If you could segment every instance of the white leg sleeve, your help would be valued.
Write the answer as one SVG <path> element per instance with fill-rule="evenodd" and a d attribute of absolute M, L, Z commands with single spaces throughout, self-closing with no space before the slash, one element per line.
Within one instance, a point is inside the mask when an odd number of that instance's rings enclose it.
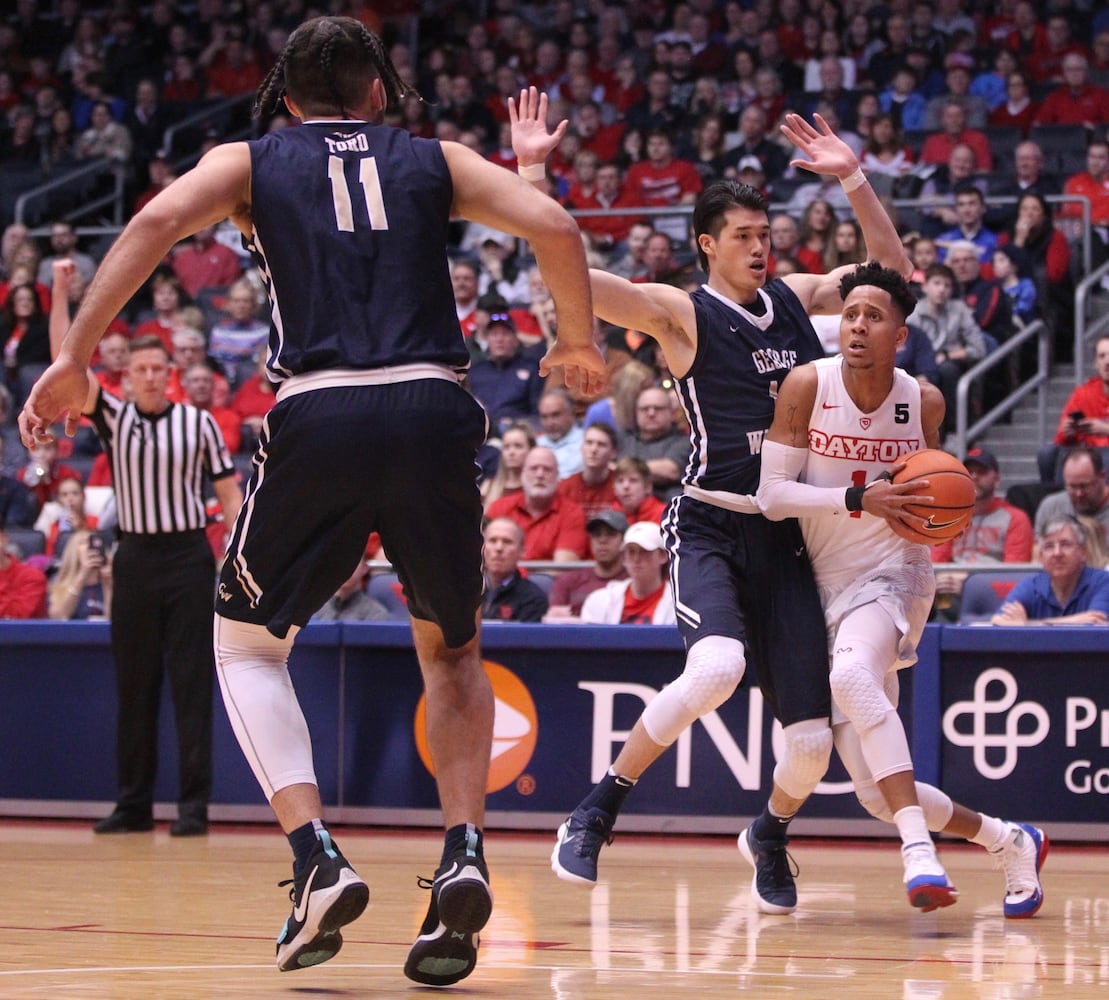
<path fill-rule="evenodd" d="M 886 677 L 896 660 L 899 638 L 895 625 L 883 609 L 874 603 L 852 611 L 842 622 L 835 638 L 830 681 L 833 698 L 859 735 L 863 757 L 875 781 L 913 768 L 903 725 L 885 689 Z"/>
<path fill-rule="evenodd" d="M 858 800 L 870 815 L 884 822 L 893 824 L 893 815 L 869 770 L 863 757 L 861 744 L 858 734 L 850 724 L 843 723 L 834 728 L 835 747 L 854 785 Z M 936 832 L 943 830 L 950 821 L 953 813 L 953 801 L 941 790 L 933 786 L 917 781 L 916 786 L 918 800 L 923 810 L 929 830 Z"/>
<path fill-rule="evenodd" d="M 828 769 L 833 742 L 832 731 L 826 719 L 808 719 L 783 728 L 786 750 L 785 754 L 776 764 L 774 771 L 774 782 L 790 797 L 800 800 L 808 799 Z"/>
<path fill-rule="evenodd" d="M 688 652 L 683 672 L 676 680 L 665 688 L 648 704 L 641 717 L 645 728 L 652 741 L 661 746 L 670 746 L 695 720 L 712 711 L 729 698 L 742 678 L 745 668 L 745 658 L 742 644 L 738 640 L 721 636 L 708 636 L 695 642 Z"/>
<path fill-rule="evenodd" d="M 227 712 L 234 732 L 252 770 L 268 800 L 281 789 L 294 784 L 316 784 L 309 731 L 295 694 L 287 668 L 287 660 L 298 628 L 291 629 L 286 639 L 278 639 L 262 626 L 235 621 L 216 615 L 214 625 L 216 671 Z"/>

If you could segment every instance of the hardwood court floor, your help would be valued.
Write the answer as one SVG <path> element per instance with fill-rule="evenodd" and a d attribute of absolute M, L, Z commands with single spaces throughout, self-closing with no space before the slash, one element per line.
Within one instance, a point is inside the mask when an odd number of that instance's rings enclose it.
<path fill-rule="evenodd" d="M 793 853 L 801 868 L 800 909 L 790 917 L 763 917 L 750 902 L 750 872 L 729 838 L 622 836 L 602 854 L 602 882 L 592 890 L 562 883 L 548 871 L 549 837 L 493 832 L 487 839 L 497 905 L 483 938 L 478 970 L 448 994 L 509 1000 L 655 1000 L 732 998 L 739 990 L 750 996 L 903 1000 L 1016 1000 L 1065 997 L 1069 1000 L 1109 997 L 1109 849 L 1054 845 L 1045 869 L 1046 904 L 1034 920 L 1003 921 L 1001 878 L 981 849 L 945 844 L 941 852 L 962 897 L 955 907 L 925 916 L 905 903 L 896 844 L 795 840 Z M 0 1000 L 202 1000 L 206 998 L 365 998 L 434 993 L 404 979 L 400 969 L 427 905 L 415 875 L 433 873 L 440 837 L 430 832 L 336 828 L 336 839 L 371 885 L 371 908 L 345 933 L 346 947 L 332 963 L 292 974 L 275 971 L 273 940 L 290 908 L 276 882 L 289 874 L 288 848 L 274 827 L 216 826 L 206 839 L 172 840 L 161 823 L 156 833 L 95 838 L 86 822 L 0 821 L 4 877 Z"/>

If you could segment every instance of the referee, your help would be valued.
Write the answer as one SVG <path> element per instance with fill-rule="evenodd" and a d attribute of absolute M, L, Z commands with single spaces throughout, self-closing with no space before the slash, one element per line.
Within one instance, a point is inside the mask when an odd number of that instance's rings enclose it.
<path fill-rule="evenodd" d="M 110 639 L 117 673 L 118 712 L 117 731 L 118 802 L 112 814 L 93 825 L 97 834 L 151 830 L 157 759 L 157 725 L 163 677 L 168 674 L 177 730 L 180 786 L 178 818 L 169 829 L 174 837 L 207 833 L 207 811 L 211 788 L 211 739 L 214 662 L 212 639 L 212 609 L 216 564 L 205 530 L 204 480 L 210 478 L 227 526 L 233 524 L 242 500 L 231 459 L 217 425 L 207 412 L 168 400 L 166 390 L 171 369 L 169 354 L 157 335 L 133 340 L 128 371 L 132 401 L 127 403 L 104 391 L 90 372 L 84 413 L 90 417 L 110 459 L 116 496 L 120 537 L 113 564 L 114 586 Z M 54 302 L 64 303 L 73 262 L 54 263 Z M 55 354 L 69 323 L 64 307 L 51 317 L 51 341 Z"/>

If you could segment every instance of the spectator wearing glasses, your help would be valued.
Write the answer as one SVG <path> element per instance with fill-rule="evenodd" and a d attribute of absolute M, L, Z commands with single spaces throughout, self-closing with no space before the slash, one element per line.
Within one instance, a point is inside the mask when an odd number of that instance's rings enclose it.
<path fill-rule="evenodd" d="M 1109 572 L 1087 565 L 1089 541 L 1085 530 L 1077 518 L 1070 515 L 1048 518 L 1037 536 L 1037 548 L 1044 570 L 1019 582 L 991 620 L 992 624 L 1016 626 L 1033 625 L 1109 625 Z"/>
<path fill-rule="evenodd" d="M 635 430 L 623 434 L 620 443 L 620 456 L 644 459 L 651 473 L 653 490 L 660 500 L 669 500 L 680 491 L 679 480 L 689 455 L 689 441 L 675 426 L 671 394 L 661 387 L 651 386 L 642 390 L 637 398 Z"/>
<path fill-rule="evenodd" d="M 1101 453 L 1096 447 L 1080 446 L 1072 449 L 1063 461 L 1062 472 L 1064 490 L 1050 495 L 1043 500 L 1036 512 L 1035 523 L 1037 537 L 1041 536 L 1049 522 L 1065 515 L 1092 517 L 1100 523 L 1105 531 L 1109 533 L 1109 486 L 1106 481 L 1105 467 Z"/>

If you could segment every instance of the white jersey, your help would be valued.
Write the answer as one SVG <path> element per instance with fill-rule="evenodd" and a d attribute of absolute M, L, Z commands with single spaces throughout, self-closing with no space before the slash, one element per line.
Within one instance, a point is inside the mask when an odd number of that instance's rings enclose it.
<path fill-rule="evenodd" d="M 915 660 L 915 646 L 929 612 L 934 592 L 934 576 L 927 546 L 900 538 L 882 518 L 859 511 L 845 517 L 807 517 L 800 521 L 831 635 L 847 612 L 866 603 L 879 603 L 888 611 L 902 637 L 897 668 Z M 812 362 L 819 379 L 809 428 L 807 460 L 799 480 L 817 487 L 840 487 L 866 484 L 893 466 L 902 455 L 926 447 L 921 414 L 921 388 L 917 380 L 900 369 L 894 369 L 894 384 L 888 396 L 876 410 L 863 414 L 849 396 L 842 378 L 842 358 L 837 356 Z"/>

